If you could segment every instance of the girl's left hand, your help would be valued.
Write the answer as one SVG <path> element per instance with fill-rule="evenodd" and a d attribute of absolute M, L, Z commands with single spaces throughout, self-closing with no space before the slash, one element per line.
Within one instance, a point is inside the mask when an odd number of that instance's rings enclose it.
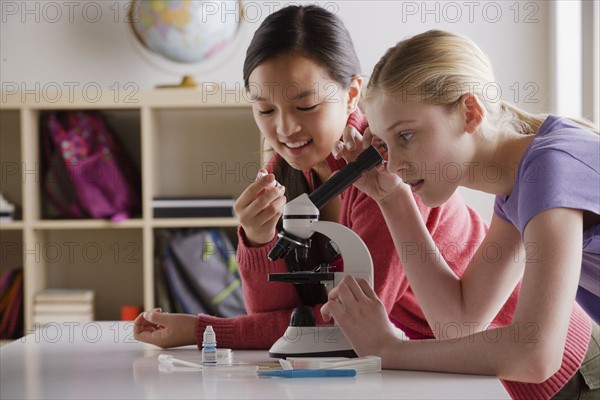
<path fill-rule="evenodd" d="M 410 188 L 396 174 L 388 172 L 384 162 L 365 174 L 354 183 L 357 188 L 368 195 L 376 201 L 381 201 L 392 194 L 401 191 L 406 191 L 410 192 Z M 369 128 L 366 129 L 363 136 L 354 127 L 348 126 L 344 129 L 343 136 L 343 141 L 338 141 L 334 146 L 332 153 L 336 159 L 344 158 L 348 162 L 354 161 L 360 153 L 372 145 L 377 148 L 385 161 L 387 161 L 388 154 L 387 149 L 381 140 L 373 136 Z"/>
<path fill-rule="evenodd" d="M 376 355 L 381 356 L 385 346 L 392 344 L 398 339 L 390 322 L 384 306 L 366 280 L 362 279 L 357 280 L 348 274 L 336 287 L 329 292 L 327 303 L 322 306 L 321 313 L 325 321 L 334 319 L 352 345 L 358 356 Z"/>

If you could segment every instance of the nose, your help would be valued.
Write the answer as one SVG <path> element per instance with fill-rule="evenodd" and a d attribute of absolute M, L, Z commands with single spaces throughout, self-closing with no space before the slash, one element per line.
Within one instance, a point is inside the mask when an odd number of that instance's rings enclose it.
<path fill-rule="evenodd" d="M 399 161 L 397 156 L 390 151 L 388 150 L 387 154 L 386 167 L 388 172 L 391 173 L 396 174 L 401 168 L 401 164 Z"/>
<path fill-rule="evenodd" d="M 394 174 L 401 174 L 401 173 L 405 174 L 409 173 L 414 170 L 414 166 L 412 163 L 402 160 L 399 156 L 395 155 L 390 152 L 388 152 L 386 167 L 388 172 Z"/>
<path fill-rule="evenodd" d="M 281 112 L 277 121 L 277 134 L 281 136 L 289 136 L 299 131 L 300 129 L 300 123 L 293 115 L 289 113 L 285 113 Z"/>

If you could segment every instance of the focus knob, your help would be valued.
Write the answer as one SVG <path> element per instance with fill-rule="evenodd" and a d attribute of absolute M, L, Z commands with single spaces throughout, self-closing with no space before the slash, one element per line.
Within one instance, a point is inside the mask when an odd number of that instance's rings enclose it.
<path fill-rule="evenodd" d="M 316 320 L 314 315 L 312 311 L 309 307 L 297 307 L 292 311 L 290 322 L 290 326 L 298 327 L 315 326 L 316 324 Z"/>

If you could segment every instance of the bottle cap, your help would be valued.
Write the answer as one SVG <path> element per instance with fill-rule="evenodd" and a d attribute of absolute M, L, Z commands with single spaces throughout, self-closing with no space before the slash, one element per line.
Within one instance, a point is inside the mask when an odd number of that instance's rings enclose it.
<path fill-rule="evenodd" d="M 228 348 L 217 348 L 217 363 L 220 364 L 232 364 L 233 360 L 233 358 L 232 349 Z"/>
<path fill-rule="evenodd" d="M 216 346 L 216 336 L 214 331 L 211 325 L 207 325 L 204 332 L 203 337 L 203 341 L 202 345 L 205 346 Z"/>

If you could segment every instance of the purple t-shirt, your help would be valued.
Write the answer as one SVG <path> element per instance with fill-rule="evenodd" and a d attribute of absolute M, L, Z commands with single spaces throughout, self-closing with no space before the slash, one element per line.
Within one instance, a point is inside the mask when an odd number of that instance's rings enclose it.
<path fill-rule="evenodd" d="M 579 126 L 570 120 L 550 115 L 541 126 L 519 162 L 516 181 L 510 196 L 496 196 L 494 210 L 497 215 L 517 227 L 522 236 L 527 224 L 531 218 L 545 210 L 553 208 L 569 208 L 589 211 L 600 215 L 600 136 Z M 583 232 L 583 242 L 582 267 L 577 297 L 577 301 L 596 322 L 600 324 L 600 225 L 596 225 Z"/>

